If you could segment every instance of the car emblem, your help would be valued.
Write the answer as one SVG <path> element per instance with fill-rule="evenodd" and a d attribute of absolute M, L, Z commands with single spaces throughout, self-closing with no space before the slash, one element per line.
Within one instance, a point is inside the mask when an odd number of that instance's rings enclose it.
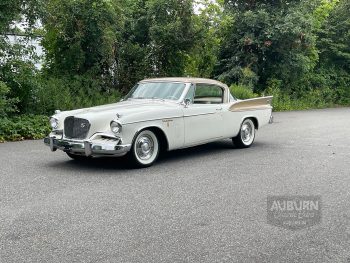
<path fill-rule="evenodd" d="M 85 123 L 81 123 L 80 127 L 81 125 L 81 128 L 85 128 L 86 126 L 86 124 Z"/>

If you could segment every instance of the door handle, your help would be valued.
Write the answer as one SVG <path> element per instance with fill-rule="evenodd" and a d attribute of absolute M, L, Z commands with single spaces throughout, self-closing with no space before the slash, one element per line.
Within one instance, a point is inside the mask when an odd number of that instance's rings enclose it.
<path fill-rule="evenodd" d="M 216 108 L 217 111 L 221 111 L 222 109 L 222 107 L 218 108 Z"/>

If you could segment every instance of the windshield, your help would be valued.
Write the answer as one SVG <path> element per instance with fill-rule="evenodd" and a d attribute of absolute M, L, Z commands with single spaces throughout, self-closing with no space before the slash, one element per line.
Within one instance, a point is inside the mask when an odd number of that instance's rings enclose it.
<path fill-rule="evenodd" d="M 155 82 L 151 83 L 140 83 L 135 86 L 124 99 L 160 99 L 175 100 L 179 100 L 185 88 L 185 84 L 183 83 L 160 82 Z"/>

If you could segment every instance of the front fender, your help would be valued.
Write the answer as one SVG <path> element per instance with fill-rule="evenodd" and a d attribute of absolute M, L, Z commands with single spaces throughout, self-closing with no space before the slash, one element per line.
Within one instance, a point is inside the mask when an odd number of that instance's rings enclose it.
<path fill-rule="evenodd" d="M 155 120 L 142 122 L 137 122 L 123 125 L 123 130 L 121 136 L 123 140 L 123 143 L 132 144 L 136 134 L 145 129 L 150 128 L 157 128 L 163 132 L 168 142 L 168 150 L 171 150 L 183 147 L 184 145 L 184 124 L 182 116 L 177 118 L 172 118 Z"/>

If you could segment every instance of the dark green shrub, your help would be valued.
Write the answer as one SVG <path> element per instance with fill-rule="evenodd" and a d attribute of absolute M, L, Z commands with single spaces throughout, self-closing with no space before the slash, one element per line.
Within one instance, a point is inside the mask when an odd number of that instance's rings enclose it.
<path fill-rule="evenodd" d="M 27 139 L 40 139 L 44 137 L 49 133 L 51 129 L 49 125 L 49 119 L 47 116 L 37 115 L 20 115 L 20 116 L 0 118 L 0 142 L 9 141 L 15 141 Z"/>
<path fill-rule="evenodd" d="M 252 89 L 248 87 L 243 85 L 238 85 L 234 84 L 230 86 L 230 91 L 232 95 L 236 98 L 241 99 L 248 99 L 258 97 L 258 94 L 255 94 L 252 90 Z"/>
<path fill-rule="evenodd" d="M 51 115 L 55 109 L 67 110 L 90 107 L 105 104 L 116 102 L 120 100 L 121 96 L 120 92 L 114 89 L 109 88 L 100 80 L 98 80 L 84 76 L 74 76 L 76 77 L 56 78 L 58 77 L 47 78 L 41 77 L 40 84 L 36 89 L 33 95 L 33 101 L 30 113 Z"/>
<path fill-rule="evenodd" d="M 316 108 L 320 108 L 331 107 L 335 105 L 337 91 L 333 89 L 326 87 L 319 88 L 307 89 L 300 93 L 296 92 L 289 93 L 281 90 L 282 81 L 275 79 L 270 79 L 268 82 L 268 87 L 265 91 L 266 95 L 270 95 L 274 96 L 272 104 L 275 111 L 301 110 Z"/>

